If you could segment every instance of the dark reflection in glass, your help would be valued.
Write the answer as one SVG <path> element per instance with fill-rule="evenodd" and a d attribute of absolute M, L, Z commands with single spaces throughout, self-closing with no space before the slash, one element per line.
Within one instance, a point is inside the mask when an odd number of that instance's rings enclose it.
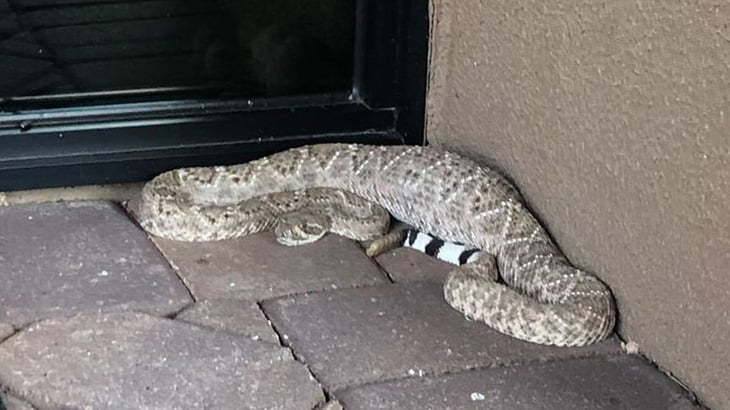
<path fill-rule="evenodd" d="M 135 91 L 140 95 L 164 92 L 183 92 L 191 95 L 280 96 L 317 93 L 345 92 L 351 87 L 353 63 L 354 0 L 163 0 L 144 1 L 127 0 L 0 0 L 0 98 L 86 93 Z"/>

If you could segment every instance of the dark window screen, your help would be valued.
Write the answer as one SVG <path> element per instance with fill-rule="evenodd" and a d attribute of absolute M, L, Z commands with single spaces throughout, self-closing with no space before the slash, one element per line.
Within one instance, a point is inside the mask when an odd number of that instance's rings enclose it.
<path fill-rule="evenodd" d="M 325 93 L 348 92 L 352 86 L 355 13 L 354 0 L 156 0 L 152 1 L 84 0 L 0 0 L 0 98 L 41 97 L 60 94 L 129 95 L 159 99 L 163 95 L 270 97 Z"/>
<path fill-rule="evenodd" d="M 352 142 L 376 144 L 423 144 L 423 136 L 428 47 L 428 0 L 0 0 L 0 191 L 50 187 L 143 181 L 172 168 L 240 163 L 295 146 L 329 142 Z"/>

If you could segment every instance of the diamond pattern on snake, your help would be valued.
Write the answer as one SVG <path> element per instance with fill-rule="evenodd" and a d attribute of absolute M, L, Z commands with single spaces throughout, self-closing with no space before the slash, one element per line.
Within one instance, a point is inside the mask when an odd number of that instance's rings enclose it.
<path fill-rule="evenodd" d="M 572 266 L 524 203 L 516 188 L 495 171 L 459 155 L 433 147 L 344 144 L 318 144 L 291 149 L 239 165 L 179 169 L 163 173 L 145 184 L 137 213 L 142 227 L 153 235 L 184 241 L 206 241 L 228 239 L 267 230 L 275 231 L 278 242 L 290 246 L 314 242 L 329 231 L 355 240 L 375 240 L 375 247 L 367 251 L 373 255 L 393 244 L 427 248 L 426 243 L 437 237 L 442 245 L 431 245 L 431 253 L 438 257 L 442 248 L 456 246 L 446 259 L 457 265 L 446 277 L 444 291 L 446 302 L 469 319 L 482 322 L 502 333 L 533 343 L 563 346 L 587 345 L 602 340 L 611 334 L 616 319 L 615 302 L 607 286 L 590 273 Z M 391 215 L 418 230 L 408 233 L 387 234 Z"/>

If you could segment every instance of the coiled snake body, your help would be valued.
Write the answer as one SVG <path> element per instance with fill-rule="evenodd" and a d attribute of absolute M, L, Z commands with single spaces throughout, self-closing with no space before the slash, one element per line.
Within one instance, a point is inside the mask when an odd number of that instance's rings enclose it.
<path fill-rule="evenodd" d="M 483 322 L 501 332 L 530 342 L 563 346 L 586 345 L 605 338 L 611 333 L 615 320 L 614 300 L 608 288 L 594 276 L 571 265 L 536 219 L 525 206 L 517 190 L 495 171 L 453 153 L 429 147 L 343 144 L 321 144 L 292 149 L 240 165 L 181 169 L 163 173 L 146 184 L 137 212 L 142 226 L 152 234 L 178 240 L 195 241 L 219 240 L 275 229 L 278 241 L 290 245 L 312 242 L 329 231 L 358 240 L 372 239 L 384 234 L 388 227 L 389 215 L 443 240 L 461 243 L 485 252 L 476 260 L 455 268 L 447 277 L 443 292 L 448 303 L 469 318 Z"/>

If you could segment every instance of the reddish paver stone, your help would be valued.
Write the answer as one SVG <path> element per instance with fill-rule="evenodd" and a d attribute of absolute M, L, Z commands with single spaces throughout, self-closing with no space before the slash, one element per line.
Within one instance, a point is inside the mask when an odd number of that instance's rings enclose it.
<path fill-rule="evenodd" d="M 355 242 L 335 235 L 327 235 L 317 243 L 295 247 L 288 247 L 278 244 L 271 233 L 263 233 L 232 240 L 191 243 L 154 238 L 160 249 L 174 266 L 197 299 L 219 299 L 230 298 L 256 300 L 302 292 L 383 283 L 387 281 L 384 275 Z"/>
<path fill-rule="evenodd" d="M 386 270 L 392 279 L 396 282 L 407 282 L 421 280 L 430 280 L 443 283 L 446 277 L 447 273 L 457 267 L 412 249 L 406 248 L 399 248 L 378 256 L 376 260 L 381 267 Z"/>
<path fill-rule="evenodd" d="M 309 294 L 266 301 L 262 305 L 264 310 L 285 342 L 289 344 L 325 386 L 333 390 L 348 386 L 415 375 L 428 375 L 482 366 L 491 366 L 551 359 L 598 355 L 620 354 L 620 347 L 614 339 L 583 348 L 555 348 L 528 343 L 500 334 L 483 324 L 468 321 L 444 301 L 441 284 L 430 281 L 416 282 Z"/>
<path fill-rule="evenodd" d="M 270 343 L 258 342 L 232 334 L 201 327 L 179 321 L 132 313 L 85 315 L 63 319 L 51 319 L 31 325 L 0 346 L 0 383 L 39 408 L 188 409 L 214 408 L 219 409 L 311 409 L 324 401 L 323 393 L 304 366 L 294 360 L 288 349 Z"/>
<path fill-rule="evenodd" d="M 261 340 L 279 344 L 278 336 L 256 303 L 244 301 L 227 299 L 228 300 L 200 301 L 177 315 L 176 319 L 203 326 L 209 326 L 217 329 L 248 336 L 255 340 Z"/>
<path fill-rule="evenodd" d="M 146 236 L 127 216 L 119 206 L 110 202 L 63 202 L 0 207 L 0 276 L 3 284 L 0 288 L 0 321 L 20 326 L 40 319 L 85 312 L 135 310 L 161 315 L 173 314 L 192 301 L 187 290 L 165 260 Z"/>
<path fill-rule="evenodd" d="M 439 377 L 411 378 L 392 382 L 352 388 L 335 394 L 347 409 L 439 409 L 540 410 L 666 410 L 686 393 L 681 388 L 641 358 L 625 355 L 624 356 L 563 360 L 555 362 L 514 367 L 467 371 Z"/>

